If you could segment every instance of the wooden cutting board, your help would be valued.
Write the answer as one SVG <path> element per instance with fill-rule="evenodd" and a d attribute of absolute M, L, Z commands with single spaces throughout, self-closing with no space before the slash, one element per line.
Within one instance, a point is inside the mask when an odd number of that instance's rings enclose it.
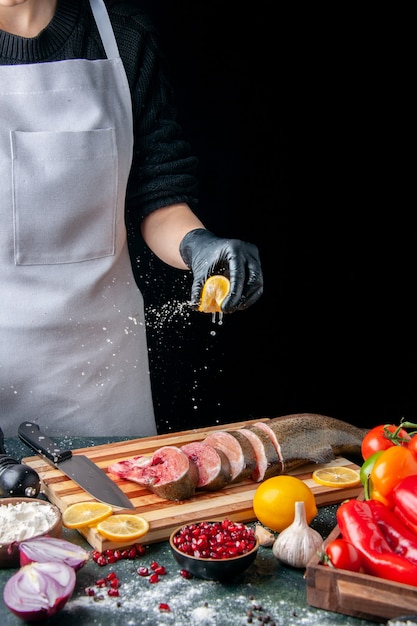
<path fill-rule="evenodd" d="M 149 521 L 150 529 L 146 536 L 146 544 L 167 540 L 174 529 L 183 524 L 205 520 L 229 519 L 246 523 L 256 520 L 252 506 L 253 496 L 259 484 L 251 480 L 227 486 L 222 490 L 214 492 L 198 492 L 190 499 L 178 502 L 164 500 L 134 482 L 121 479 L 109 474 L 131 500 L 135 507 L 135 512 Z M 248 421 L 180 432 L 73 450 L 73 454 L 83 454 L 88 457 L 104 471 L 114 462 L 140 455 L 151 455 L 159 448 L 166 445 L 181 446 L 187 443 L 202 440 L 213 430 L 234 430 L 263 420 Z M 40 456 L 22 458 L 22 462 L 37 470 L 40 477 L 44 495 L 63 512 L 71 504 L 94 499 L 60 471 L 49 464 Z M 361 491 L 361 487 L 347 488 L 331 488 L 318 485 L 311 477 L 312 471 L 323 465 L 309 464 L 288 473 L 301 478 L 312 490 L 315 495 L 317 506 L 337 503 L 347 498 L 357 497 Z M 107 540 L 92 528 L 79 530 L 93 548 L 100 551 L 125 545 Z M 344 458 L 339 458 L 328 465 L 341 465 L 359 469 L 355 464 Z"/>

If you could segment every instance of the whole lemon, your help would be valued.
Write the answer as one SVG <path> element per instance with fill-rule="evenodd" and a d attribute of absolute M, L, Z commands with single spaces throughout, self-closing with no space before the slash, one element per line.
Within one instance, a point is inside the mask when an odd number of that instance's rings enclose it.
<path fill-rule="evenodd" d="M 265 526 L 274 531 L 281 532 L 293 523 L 295 515 L 295 503 L 302 500 L 305 504 L 306 518 L 308 525 L 314 519 L 318 512 L 314 494 L 310 488 L 300 479 L 296 477 L 287 475 L 281 475 L 269 478 L 260 484 L 255 491 L 253 499 L 253 507 L 256 518 Z"/>

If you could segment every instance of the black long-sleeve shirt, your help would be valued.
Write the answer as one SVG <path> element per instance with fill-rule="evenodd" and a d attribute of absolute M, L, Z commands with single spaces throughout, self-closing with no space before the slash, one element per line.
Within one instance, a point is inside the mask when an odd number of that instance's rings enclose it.
<path fill-rule="evenodd" d="M 197 203 L 198 188 L 196 176 L 197 159 L 191 153 L 189 144 L 182 138 L 182 130 L 176 121 L 172 89 L 167 78 L 162 55 L 158 47 L 157 34 L 148 17 L 137 6 L 136 0 L 107 0 L 108 11 L 131 90 L 134 126 L 134 156 L 128 184 L 126 205 L 132 220 L 140 220 L 155 209 L 175 203 L 186 202 L 195 210 Z M 90 8 L 89 0 L 58 0 L 55 15 L 49 25 L 35 38 L 24 38 L 0 31 L 0 64 L 22 64 L 50 62 L 77 58 L 94 59 L 105 58 L 104 48 Z"/>

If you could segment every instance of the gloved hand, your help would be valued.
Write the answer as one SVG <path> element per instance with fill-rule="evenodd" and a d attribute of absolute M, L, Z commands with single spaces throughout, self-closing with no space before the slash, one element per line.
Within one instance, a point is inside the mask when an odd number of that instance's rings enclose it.
<path fill-rule="evenodd" d="M 236 239 L 221 238 L 202 228 L 198 228 L 186 233 L 180 244 L 180 253 L 184 261 L 193 273 L 193 282 L 191 290 L 191 306 L 197 308 L 200 300 L 202 288 L 208 277 L 217 274 L 224 274 L 230 281 L 230 290 L 222 305 L 222 312 L 229 313 L 247 308 L 256 302 L 263 292 L 263 276 L 258 249 L 255 245 Z"/>

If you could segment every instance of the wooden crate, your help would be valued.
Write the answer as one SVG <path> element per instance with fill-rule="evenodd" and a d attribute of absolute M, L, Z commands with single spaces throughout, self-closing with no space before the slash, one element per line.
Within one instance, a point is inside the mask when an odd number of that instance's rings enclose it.
<path fill-rule="evenodd" d="M 314 607 L 340 613 L 362 619 L 366 619 L 380 623 L 390 619 L 405 615 L 417 614 L 417 587 L 390 581 L 366 574 L 350 572 L 320 564 L 318 556 L 314 556 L 310 561 L 306 570 L 307 594 L 307 603 Z M 341 536 L 337 525 L 326 540 L 325 544 Z"/>

